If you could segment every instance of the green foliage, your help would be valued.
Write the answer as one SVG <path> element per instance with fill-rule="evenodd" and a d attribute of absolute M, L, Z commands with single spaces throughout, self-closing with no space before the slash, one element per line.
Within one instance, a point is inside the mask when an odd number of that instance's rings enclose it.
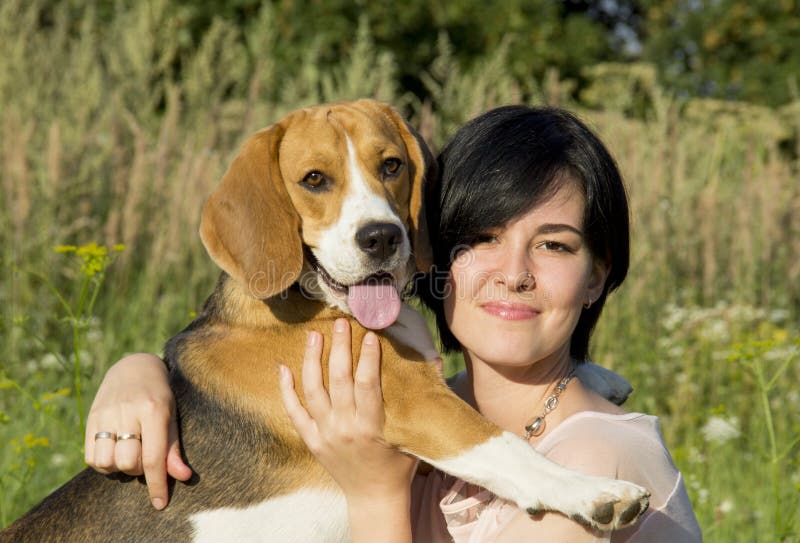
<path fill-rule="evenodd" d="M 800 338 L 795 338 L 793 343 L 787 342 L 788 336 L 785 330 L 778 329 L 773 331 L 769 339 L 753 339 L 735 344 L 730 360 L 744 366 L 754 380 L 763 417 L 762 434 L 765 434 L 764 446 L 757 442 L 755 444 L 764 462 L 769 466 L 774 502 L 774 525 L 779 539 L 784 540 L 795 534 L 794 527 L 800 520 L 797 516 L 798 498 L 794 491 L 800 490 L 800 483 L 793 484 L 785 478 L 791 467 L 789 456 L 800 441 L 800 428 L 796 427 L 783 435 L 776 431 L 777 425 L 773 411 L 783 410 L 777 406 L 773 409 L 772 402 L 775 392 L 780 390 L 779 381 L 797 377 L 787 370 L 800 359 Z"/>
<path fill-rule="evenodd" d="M 508 0 L 501 2 L 466 0 L 455 2 L 430 2 L 423 0 L 408 0 L 400 6 L 394 1 L 329 0 L 324 2 L 309 0 L 286 2 L 262 2 L 258 0 L 230 0 L 208 4 L 178 0 L 177 4 L 186 15 L 193 40 L 198 41 L 217 17 L 242 26 L 260 10 L 269 9 L 273 12 L 281 36 L 272 53 L 282 73 L 291 72 L 305 60 L 308 45 L 314 43 L 316 65 L 327 72 L 338 64 L 341 57 L 355 50 L 359 38 L 355 29 L 367 26 L 378 52 L 391 54 L 396 59 L 399 80 L 420 98 L 426 97 L 420 76 L 437 56 L 436 39 L 442 33 L 446 34 L 454 45 L 454 54 L 459 63 L 469 65 L 504 42 L 509 44 L 507 69 L 518 79 L 541 77 L 549 66 L 556 65 L 566 77 L 578 78 L 583 66 L 612 58 L 611 43 L 605 27 L 584 13 L 576 12 L 563 3 L 550 0 Z"/>
<path fill-rule="evenodd" d="M 537 85 L 531 80 L 523 86 L 507 69 L 509 50 L 508 42 L 503 42 L 489 55 L 477 62 L 467 70 L 462 69 L 453 54 L 453 47 L 447 35 L 441 33 L 437 45 L 438 55 L 427 72 L 421 75 L 429 97 L 428 104 L 436 104 L 436 113 L 435 118 L 428 116 L 420 120 L 422 134 L 429 140 L 437 143 L 445 141 L 458 127 L 471 118 L 486 110 L 503 104 L 519 102 L 524 97 L 539 97 Z M 422 113 L 430 112 L 423 108 Z"/>
<path fill-rule="evenodd" d="M 658 66 L 665 82 L 673 89 L 694 95 L 747 100 L 776 105 L 799 99 L 797 74 L 800 70 L 800 49 L 797 44 L 800 33 L 800 13 L 797 0 L 724 0 L 713 2 L 698 2 L 691 0 L 649 0 L 641 2 L 645 7 L 645 24 L 644 57 Z"/>
<path fill-rule="evenodd" d="M 663 92 L 658 83 L 658 76 L 653 64 L 634 64 L 604 63 L 589 67 L 584 70 L 584 75 L 589 82 L 580 92 L 580 102 L 590 108 L 617 111 L 634 118 L 645 118 L 657 104 L 653 103 L 663 98 Z"/>
<path fill-rule="evenodd" d="M 800 377 L 800 328 L 785 312 L 732 303 L 721 302 L 711 306 L 666 304 L 652 319 L 655 328 L 648 336 L 627 334 L 628 345 L 620 341 L 616 330 L 609 338 L 607 325 L 622 320 L 607 314 L 598 339 L 610 341 L 606 358 L 638 356 L 637 361 L 625 360 L 619 368 L 633 382 L 636 389 L 628 408 L 659 414 L 662 430 L 676 463 L 681 469 L 707 541 L 795 541 L 798 536 L 800 476 L 800 399 L 795 384 Z M 621 306 L 615 305 L 612 312 L 617 313 Z"/>
<path fill-rule="evenodd" d="M 461 66 L 469 66 L 503 43 L 508 43 L 506 70 L 518 80 L 540 79 L 555 65 L 563 78 L 573 81 L 578 92 L 588 81 L 583 72 L 598 64 L 643 61 L 657 66 L 660 80 L 670 92 L 727 99 L 740 99 L 778 106 L 799 98 L 797 75 L 800 68 L 800 54 L 795 43 L 800 30 L 800 16 L 796 0 L 779 0 L 699 2 L 688 0 L 621 0 L 614 2 L 532 0 L 431 2 L 411 0 L 401 6 L 387 0 L 366 2 L 357 0 L 271 2 L 259 0 L 229 0 L 208 4 L 178 0 L 174 2 L 184 24 L 183 29 L 195 44 L 220 17 L 240 28 L 249 24 L 261 9 L 271 10 L 281 35 L 272 52 L 281 74 L 304 61 L 308 43 L 316 44 L 316 64 L 326 72 L 356 45 L 355 29 L 366 21 L 377 49 L 399 59 L 397 69 L 400 81 L 421 100 L 427 97 L 422 75 L 437 56 L 437 37 L 444 32 L 452 44 L 454 57 Z"/>
<path fill-rule="evenodd" d="M 20 429 L 16 423 L 23 422 L 32 415 L 36 420 L 36 431 L 52 435 L 66 434 L 67 438 L 56 443 L 63 452 L 54 457 L 59 465 L 68 464 L 74 467 L 80 454 L 85 427 L 84 390 L 87 381 L 95 377 L 86 365 L 93 358 L 88 340 L 97 338 L 97 318 L 94 314 L 95 305 L 108 267 L 124 248 L 120 243 L 109 249 L 93 242 L 82 246 L 64 245 L 55 247 L 55 253 L 75 257 L 72 264 L 64 266 L 62 273 L 74 280 L 74 292 L 60 291 L 47 275 L 31 271 L 26 272 L 41 282 L 58 302 L 63 315 L 57 328 L 66 328 L 71 338 L 69 353 L 55 347 L 30 324 L 35 321 L 24 314 L 13 313 L 11 326 L 18 329 L 37 346 L 30 351 L 42 357 L 39 361 L 30 360 L 26 368 L 4 362 L 0 362 L 0 390 L 12 391 L 18 398 L 9 398 L 1 404 L 5 408 L 15 405 L 29 416 L 18 419 L 9 417 L 4 411 L 0 411 L 0 423 L 11 427 L 6 435 L 19 435 Z M 27 485 L 37 476 L 35 469 L 51 444 L 49 437 L 36 437 L 24 423 L 25 433 L 22 438 L 14 437 L 7 442 L 8 447 L 0 457 L 0 519 L 4 526 L 17 515 L 18 501 L 26 494 Z M 65 400 L 73 400 L 72 421 Z M 51 388 L 70 382 L 71 387 Z"/>

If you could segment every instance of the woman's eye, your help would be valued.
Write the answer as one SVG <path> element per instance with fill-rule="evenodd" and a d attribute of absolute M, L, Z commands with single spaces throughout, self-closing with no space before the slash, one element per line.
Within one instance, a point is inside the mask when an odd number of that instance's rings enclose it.
<path fill-rule="evenodd" d="M 562 243 L 554 241 L 545 241 L 539 245 L 546 250 L 552 252 L 572 252 L 570 248 L 566 245 Z"/>
<path fill-rule="evenodd" d="M 382 172 L 384 177 L 393 177 L 398 175 L 401 170 L 403 164 L 401 160 L 397 158 L 389 158 L 384 161 L 382 168 Z"/>
<path fill-rule="evenodd" d="M 308 173 L 303 179 L 300 183 L 308 188 L 313 189 L 321 189 L 325 187 L 328 183 L 326 176 L 322 173 L 316 170 Z"/>

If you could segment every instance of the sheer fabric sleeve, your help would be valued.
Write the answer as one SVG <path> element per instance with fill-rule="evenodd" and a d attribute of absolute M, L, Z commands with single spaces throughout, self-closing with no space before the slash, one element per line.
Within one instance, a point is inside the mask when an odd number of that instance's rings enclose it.
<path fill-rule="evenodd" d="M 663 443 L 656 417 L 639 414 L 612 415 L 590 412 L 582 412 L 567 419 L 540 443 L 537 450 L 555 462 L 585 474 L 627 480 L 645 487 L 651 492 L 650 509 L 635 526 L 611 533 L 600 532 L 585 528 L 571 520 L 554 513 L 532 518 L 512 504 L 483 491 L 473 495 L 461 495 L 462 482 L 446 482 L 441 473 L 435 471 L 426 476 L 417 476 L 412 486 L 412 521 L 414 525 L 414 541 L 429 543 L 451 542 L 460 543 L 516 543 L 529 541 L 637 543 L 683 542 L 694 543 L 703 540 L 681 477 Z"/>
<path fill-rule="evenodd" d="M 651 494 L 649 509 L 636 525 L 613 533 L 602 533 L 580 528 L 573 522 L 554 514 L 547 514 L 538 522 L 519 510 L 498 535 L 497 542 L 534 541 L 642 542 L 655 543 L 664 541 L 692 543 L 703 540 L 680 474 L 664 445 L 656 417 L 639 414 L 611 415 L 587 412 L 571 417 L 541 443 L 538 450 L 552 460 L 564 466 L 587 474 L 631 481 L 648 489 Z"/>
<path fill-rule="evenodd" d="M 617 478 L 620 460 L 617 455 L 617 446 L 594 432 L 594 427 L 590 433 L 585 433 L 586 428 L 581 428 L 580 431 L 566 432 L 561 429 L 557 434 L 552 434 L 553 438 L 542 442 L 547 450 L 539 450 L 551 460 L 565 467 L 590 475 Z M 530 541 L 542 541 L 586 543 L 606 543 L 611 541 L 611 533 L 595 530 L 582 526 L 570 519 L 556 513 L 547 513 L 533 518 L 518 508 L 497 536 L 496 543 L 506 543 Z M 573 489 L 564 488 L 563 492 L 569 492 Z"/>

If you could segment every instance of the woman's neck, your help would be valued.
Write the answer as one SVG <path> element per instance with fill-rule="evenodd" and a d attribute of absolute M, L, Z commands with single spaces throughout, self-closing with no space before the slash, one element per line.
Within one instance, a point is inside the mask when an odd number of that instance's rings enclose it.
<path fill-rule="evenodd" d="M 512 367 L 488 363 L 469 353 L 465 353 L 467 371 L 457 390 L 460 396 L 488 419 L 504 429 L 519 434 L 523 433 L 524 425 L 541 412 L 545 398 L 553 392 L 555 385 L 571 371 L 573 363 L 567 348 L 547 358 L 523 367 Z"/>

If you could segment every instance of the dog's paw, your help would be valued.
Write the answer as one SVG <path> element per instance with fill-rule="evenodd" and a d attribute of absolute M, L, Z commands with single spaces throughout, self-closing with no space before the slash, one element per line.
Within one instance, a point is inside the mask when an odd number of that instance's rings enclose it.
<path fill-rule="evenodd" d="M 649 506 L 649 491 L 637 485 L 623 481 L 595 478 L 582 492 L 583 496 L 572 503 L 572 508 L 567 504 L 561 504 L 555 508 L 545 507 L 527 508 L 527 512 L 532 515 L 540 512 L 544 509 L 558 511 L 568 516 L 581 524 L 605 531 L 622 528 L 635 522 L 642 516 Z"/>
<path fill-rule="evenodd" d="M 649 494 L 645 489 L 633 484 L 617 481 L 619 487 L 610 493 L 605 493 L 592 500 L 588 500 L 584 505 L 583 510 L 572 515 L 573 519 L 584 524 L 603 530 L 608 530 L 622 528 L 635 522 L 642 516 L 649 506 Z"/>

